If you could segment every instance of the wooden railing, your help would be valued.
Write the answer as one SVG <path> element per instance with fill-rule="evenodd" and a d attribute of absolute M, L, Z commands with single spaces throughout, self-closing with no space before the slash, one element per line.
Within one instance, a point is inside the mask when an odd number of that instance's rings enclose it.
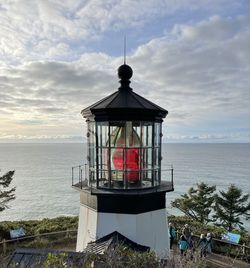
<path fill-rule="evenodd" d="M 4 240 L 0 242 L 0 254 L 4 255 L 8 252 L 12 251 L 15 249 L 14 245 L 18 244 L 18 247 L 22 247 L 25 246 L 25 242 L 30 241 L 34 241 L 41 238 L 48 237 L 51 239 L 52 235 L 57 237 L 51 241 L 56 242 L 58 238 L 58 236 L 64 235 L 65 238 L 73 235 L 72 241 L 76 241 L 76 238 L 77 230 L 67 230 L 65 231 L 59 231 L 55 232 L 45 233 L 29 236 L 22 237 L 14 239 L 8 240 Z M 250 262 L 250 247 L 244 244 L 230 244 L 223 240 L 213 238 L 213 244 L 212 251 L 216 253 L 221 254 L 232 257 L 236 259 L 240 259 L 246 261 L 246 262 Z M 198 235 L 194 235 L 195 244 L 196 246 L 199 239 Z M 177 233 L 177 243 L 180 233 Z M 65 244 L 64 247 L 65 249 Z"/>
<path fill-rule="evenodd" d="M 213 238 L 212 241 L 212 252 L 216 253 L 235 258 L 236 259 L 240 259 L 247 262 L 250 262 L 250 246 L 249 246 L 244 243 L 243 244 L 229 243 L 227 241 L 215 238 Z M 193 236 L 194 243 L 194 247 L 198 247 L 197 246 L 200 236 L 195 234 Z M 179 237 L 180 239 L 181 233 L 177 231 L 177 236 L 176 240 L 177 244 L 178 242 Z"/>
<path fill-rule="evenodd" d="M 74 235 L 74 239 L 76 239 L 77 230 L 66 230 L 64 231 L 60 231 L 47 233 L 37 234 L 38 235 L 25 236 L 18 238 L 8 240 L 4 239 L 1 241 L 0 242 L 0 256 L 1 254 L 5 255 L 9 250 L 11 246 L 13 247 L 16 243 L 20 248 L 20 246 L 24 246 L 27 241 L 35 241 L 35 240 L 47 237 L 48 238 L 49 236 L 50 240 L 54 235 L 55 237 L 55 239 L 50 241 L 56 242 L 57 241 L 59 236 L 63 235 L 65 238 L 69 237 L 73 234 Z"/>

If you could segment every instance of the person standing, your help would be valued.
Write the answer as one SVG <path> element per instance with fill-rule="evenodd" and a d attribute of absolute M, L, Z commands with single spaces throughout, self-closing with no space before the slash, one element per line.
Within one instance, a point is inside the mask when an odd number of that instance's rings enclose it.
<path fill-rule="evenodd" d="M 170 245 L 170 249 L 172 249 L 174 238 L 175 240 L 176 235 L 176 231 L 174 227 L 170 221 L 169 226 L 169 231 Z"/>
<path fill-rule="evenodd" d="M 184 228 L 182 230 L 182 236 L 183 234 L 188 244 L 189 245 L 191 241 L 191 231 L 188 224 L 185 224 Z"/>
<path fill-rule="evenodd" d="M 193 260 L 195 250 L 194 243 L 194 237 L 192 232 L 191 235 L 189 246 L 188 244 L 190 251 L 190 260 Z"/>
<path fill-rule="evenodd" d="M 207 244 L 207 240 L 204 234 L 201 234 L 200 237 L 200 239 L 198 243 L 197 247 L 200 247 L 200 257 L 203 258 L 201 257 L 206 257 Z"/>
<path fill-rule="evenodd" d="M 186 252 L 188 247 L 188 244 L 184 235 L 181 235 L 180 240 L 178 242 L 179 249 L 180 251 L 180 255 L 182 256 L 186 256 Z"/>
<path fill-rule="evenodd" d="M 206 241 L 207 243 L 207 250 L 206 248 L 207 252 L 207 253 L 211 253 L 212 251 L 212 237 L 211 233 L 207 233 Z"/>

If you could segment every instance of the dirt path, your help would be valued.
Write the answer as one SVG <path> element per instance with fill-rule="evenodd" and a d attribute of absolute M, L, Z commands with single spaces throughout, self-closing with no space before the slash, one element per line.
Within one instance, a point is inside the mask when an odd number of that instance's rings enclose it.
<path fill-rule="evenodd" d="M 202 264 L 210 264 L 214 267 L 222 268 L 250 268 L 250 264 L 243 261 L 231 258 L 223 255 L 212 253 L 210 254 L 206 257 L 201 258 L 199 255 L 199 251 L 195 251 L 195 252 L 191 254 L 192 253 L 188 250 L 186 256 L 180 256 L 178 249 L 175 245 L 174 248 L 171 252 L 171 258 L 173 263 L 175 263 L 175 268 L 196 267 L 200 266 Z"/>
<path fill-rule="evenodd" d="M 228 267 L 239 268 L 249 268 L 250 266 L 250 264 L 242 261 L 225 256 L 217 254 L 211 253 L 207 258 L 208 262 L 212 264 L 216 265 L 219 267 L 223 267 L 230 268 Z"/>

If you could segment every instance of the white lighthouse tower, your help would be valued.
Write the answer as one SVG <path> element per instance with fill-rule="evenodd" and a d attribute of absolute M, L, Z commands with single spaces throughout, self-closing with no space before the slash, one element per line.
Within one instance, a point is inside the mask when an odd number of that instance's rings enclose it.
<path fill-rule="evenodd" d="M 81 167 L 79 167 L 79 179 L 76 183 L 72 181 L 73 187 L 80 191 L 80 210 L 76 251 L 83 251 L 89 243 L 116 231 L 136 243 L 149 247 L 164 259 L 169 257 L 169 240 L 165 203 L 166 192 L 173 191 L 173 171 L 168 181 L 166 177 L 162 178 L 161 162 L 162 158 L 161 153 L 162 123 L 168 112 L 162 108 L 135 93 L 129 85 L 133 72 L 130 66 L 124 64 L 117 69 L 121 85 L 117 91 L 83 110 L 82 114 L 87 123 L 88 151 L 88 165 L 84 180 Z"/>

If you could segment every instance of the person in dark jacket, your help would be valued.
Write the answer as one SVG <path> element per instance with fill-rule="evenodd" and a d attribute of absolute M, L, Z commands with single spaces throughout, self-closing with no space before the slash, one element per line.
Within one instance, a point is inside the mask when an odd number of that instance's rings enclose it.
<path fill-rule="evenodd" d="M 182 236 L 183 234 L 188 244 L 188 246 L 189 246 L 191 238 L 191 231 L 188 224 L 185 224 L 184 228 L 182 230 Z"/>
<path fill-rule="evenodd" d="M 170 221 L 169 226 L 169 231 L 170 245 L 170 249 L 172 249 L 173 242 L 176 236 L 176 231 L 174 227 Z"/>
<path fill-rule="evenodd" d="M 193 233 L 191 233 L 191 238 L 188 246 L 190 250 L 190 259 L 193 260 L 195 250 L 195 246 L 194 237 Z"/>
<path fill-rule="evenodd" d="M 211 253 L 212 251 L 212 237 L 211 233 L 207 233 L 207 238 L 206 236 L 207 244 L 207 250 L 206 248 L 207 253 Z"/>
<path fill-rule="evenodd" d="M 198 247 L 200 247 L 200 257 L 203 258 L 201 257 L 206 257 L 207 244 L 207 240 L 204 234 L 201 234 L 200 239 L 198 243 Z"/>

